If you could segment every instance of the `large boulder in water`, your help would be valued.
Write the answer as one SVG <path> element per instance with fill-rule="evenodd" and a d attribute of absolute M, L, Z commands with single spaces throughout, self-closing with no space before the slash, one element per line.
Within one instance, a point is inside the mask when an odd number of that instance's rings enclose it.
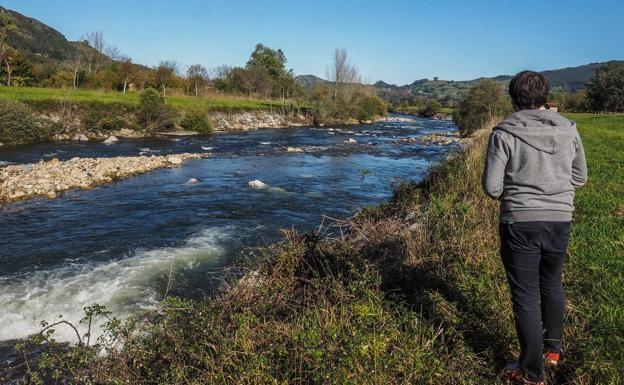
<path fill-rule="evenodd" d="M 248 182 L 249 187 L 253 188 L 254 189 L 264 189 L 268 187 L 268 185 L 263 182 L 259 180 L 255 180 Z"/>
<path fill-rule="evenodd" d="M 118 141 L 118 138 L 114 136 L 110 136 L 105 140 L 102 142 L 105 144 L 112 144 Z"/>

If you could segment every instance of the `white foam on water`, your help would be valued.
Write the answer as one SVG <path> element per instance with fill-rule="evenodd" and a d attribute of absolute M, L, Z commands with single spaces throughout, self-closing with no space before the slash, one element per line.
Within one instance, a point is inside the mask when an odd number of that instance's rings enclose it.
<path fill-rule="evenodd" d="M 165 278 L 173 265 L 174 271 L 193 267 L 202 262 L 218 259 L 223 251 L 223 246 L 228 238 L 227 229 L 209 228 L 192 237 L 178 247 L 166 247 L 150 250 L 138 250 L 128 258 L 96 263 L 69 263 L 57 269 L 36 271 L 19 277 L 0 277 L 0 340 L 24 338 L 41 330 L 40 322 L 44 320 L 51 322 L 58 320 L 60 315 L 77 326 L 83 335 L 86 331 L 86 326 L 78 322 L 84 315 L 83 307 L 97 303 L 105 306 L 118 318 L 124 318 L 135 312 L 156 305 L 162 298 L 163 293 L 157 292 L 149 285 Z M 55 339 L 76 344 L 76 334 L 68 326 L 62 325 L 56 328 Z M 102 333 L 100 328 L 97 324 L 92 330 L 92 340 Z"/>

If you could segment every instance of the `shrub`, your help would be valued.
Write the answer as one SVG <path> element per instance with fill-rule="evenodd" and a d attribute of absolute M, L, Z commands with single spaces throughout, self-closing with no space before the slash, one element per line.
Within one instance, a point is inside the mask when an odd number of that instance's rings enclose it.
<path fill-rule="evenodd" d="M 458 108 L 454 114 L 453 119 L 457 124 L 462 136 L 466 136 L 470 135 L 476 130 L 480 128 L 497 116 L 504 116 L 512 111 L 511 101 L 507 96 L 503 86 L 499 83 L 492 80 L 483 80 L 481 83 L 471 88 L 461 101 Z"/>
<path fill-rule="evenodd" d="M 174 118 L 175 118 L 175 111 L 170 107 L 166 105 L 163 97 L 155 90 L 150 88 L 142 92 L 140 96 L 139 109 L 137 113 L 137 122 L 148 131 L 153 131 L 167 126 L 171 126 Z"/>
<path fill-rule="evenodd" d="M 31 142 L 43 139 L 47 136 L 47 131 L 43 125 L 41 125 L 29 106 L 19 101 L 0 99 L 0 142 L 13 144 L 17 144 Z"/>
<path fill-rule="evenodd" d="M 439 113 L 442 109 L 442 105 L 436 100 L 429 100 L 421 109 L 419 114 L 425 117 L 432 117 Z"/>
<path fill-rule="evenodd" d="M 184 129 L 196 132 L 203 134 L 211 134 L 213 130 L 212 124 L 208 118 L 207 112 L 204 109 L 194 108 L 186 111 L 184 118 L 181 120 L 180 124 Z"/>
<path fill-rule="evenodd" d="M 369 120 L 377 116 L 384 116 L 387 112 L 387 105 L 382 99 L 375 95 L 364 95 L 360 97 L 358 102 L 358 106 L 356 114 L 357 119 L 361 121 L 365 120 Z"/>

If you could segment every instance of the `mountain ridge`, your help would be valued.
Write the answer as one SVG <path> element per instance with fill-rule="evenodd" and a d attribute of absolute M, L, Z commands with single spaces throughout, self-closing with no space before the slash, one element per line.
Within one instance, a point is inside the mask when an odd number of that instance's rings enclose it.
<path fill-rule="evenodd" d="M 512 75 L 503 74 L 491 77 L 481 77 L 470 80 L 444 80 L 435 78 L 431 80 L 426 78 L 416 80 L 406 85 L 398 85 L 379 80 L 371 85 L 377 89 L 381 97 L 390 101 L 399 101 L 417 98 L 433 98 L 453 102 L 459 100 L 468 89 L 483 80 L 492 80 L 506 84 L 511 80 Z M 548 80 L 553 91 L 575 92 L 585 89 L 596 69 L 608 62 L 595 62 L 586 64 L 540 71 Z M 313 75 L 299 75 L 296 80 L 305 79 L 299 83 L 308 88 L 320 83 L 332 85 L 332 82 Z M 620 60 L 613 60 L 619 62 L 624 62 Z"/>

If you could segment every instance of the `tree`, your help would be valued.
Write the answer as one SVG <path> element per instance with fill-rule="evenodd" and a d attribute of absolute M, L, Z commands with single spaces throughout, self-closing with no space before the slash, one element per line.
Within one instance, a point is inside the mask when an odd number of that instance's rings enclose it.
<path fill-rule="evenodd" d="M 199 87 L 204 86 L 208 81 L 208 72 L 205 67 L 199 64 L 195 64 L 188 67 L 186 73 L 188 88 L 193 89 L 196 97 L 198 97 Z"/>
<path fill-rule="evenodd" d="M 512 111 L 511 102 L 507 96 L 503 86 L 495 81 L 491 80 L 484 80 L 470 89 L 461 101 L 457 110 L 453 117 L 458 126 L 460 133 L 464 136 L 468 136 L 481 127 L 494 119 L 505 115 Z"/>
<path fill-rule="evenodd" d="M 297 87 L 292 69 L 288 71 L 285 66 L 287 61 L 285 54 L 281 49 L 275 50 L 260 43 L 257 44 L 248 61 L 246 67 L 254 81 L 256 85 L 255 91 L 261 93 L 266 97 L 279 95 L 282 99 L 288 97 L 294 93 Z M 264 78 L 257 78 L 264 73 Z"/>
<path fill-rule="evenodd" d="M 156 86 L 162 89 L 163 96 L 166 96 L 166 91 L 167 87 L 171 85 L 175 80 L 177 69 L 177 64 L 173 61 L 161 61 L 155 69 L 155 74 L 154 72 Z"/>
<path fill-rule="evenodd" d="M 16 26 L 11 16 L 6 12 L 3 9 L 0 13 L 0 61 L 5 65 L 6 71 L 6 84 L 10 86 L 11 84 L 11 61 L 15 51 L 8 43 L 8 35 L 10 31 L 14 30 Z"/>
<path fill-rule="evenodd" d="M 258 42 L 246 66 L 248 69 L 255 68 L 261 68 L 266 70 L 268 75 L 272 80 L 276 80 L 285 75 L 286 71 L 285 69 L 286 57 L 281 49 L 274 50 Z"/>
<path fill-rule="evenodd" d="M 359 75 L 356 67 L 350 63 L 347 51 L 345 48 L 341 48 L 334 51 L 333 62 L 333 66 L 330 68 L 328 76 L 334 83 L 334 104 L 336 104 L 340 96 L 347 101 L 350 99 L 349 87 L 359 82 Z"/>
<path fill-rule="evenodd" d="M 606 111 L 613 112 L 624 112 L 624 63 L 611 61 L 598 68 L 590 81 L 587 92 L 588 101 L 590 106 L 593 111 L 598 112 Z"/>
<path fill-rule="evenodd" d="M 20 86 L 27 85 L 33 81 L 35 77 L 33 65 L 30 62 L 20 51 L 14 50 L 12 54 L 7 59 L 8 65 L 6 70 L 0 68 L 0 76 L 5 76 L 7 79 L 7 85 Z M 10 73 L 6 71 L 10 69 Z"/>
<path fill-rule="evenodd" d="M 93 71 L 93 73 L 97 73 L 103 56 L 104 56 L 105 43 L 102 31 L 94 31 L 86 33 L 83 39 L 86 44 L 92 48 L 91 50 L 83 50 L 86 59 L 87 65 L 87 73 L 90 75 Z"/>
<path fill-rule="evenodd" d="M 135 66 L 132 62 L 132 58 L 121 58 L 121 62 L 118 70 L 122 80 L 123 84 L 123 93 L 126 93 L 128 83 L 133 79 L 136 73 Z"/>
<path fill-rule="evenodd" d="M 90 49 L 87 43 L 81 42 L 83 43 L 78 43 L 78 47 L 76 51 L 72 54 L 66 64 L 68 68 L 71 72 L 73 76 L 73 88 L 76 89 L 80 82 L 80 74 L 82 70 L 82 66 L 83 64 L 82 60 L 83 56 L 87 56 Z"/>

